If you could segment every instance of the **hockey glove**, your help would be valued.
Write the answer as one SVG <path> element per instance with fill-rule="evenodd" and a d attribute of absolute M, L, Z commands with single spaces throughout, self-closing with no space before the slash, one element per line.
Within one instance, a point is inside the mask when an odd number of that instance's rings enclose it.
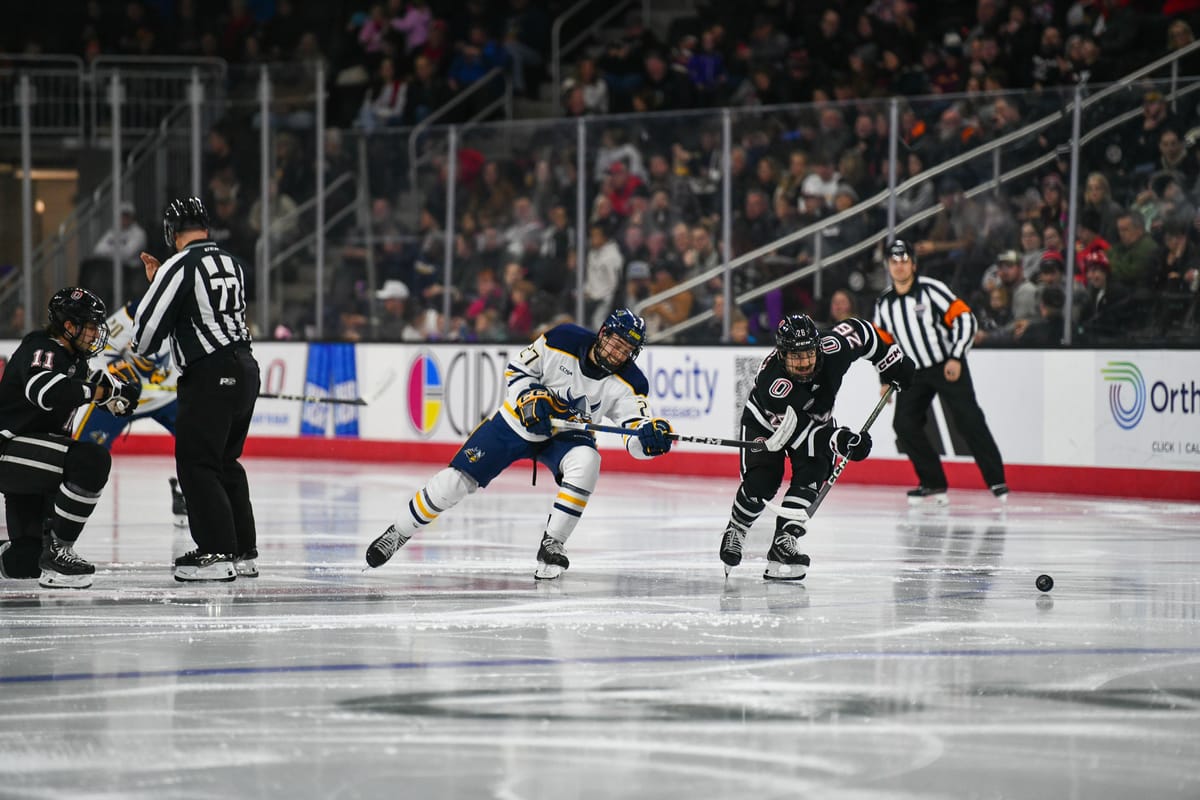
<path fill-rule="evenodd" d="M 892 345 L 883 359 L 876 365 L 883 382 L 892 384 L 899 391 L 904 391 L 910 387 L 915 373 L 915 365 L 913 361 L 904 355 L 897 346 Z"/>
<path fill-rule="evenodd" d="M 785 448 L 790 442 L 795 432 L 797 424 L 797 417 L 793 408 L 789 405 L 773 434 L 763 442 L 769 452 L 776 452 Z"/>
<path fill-rule="evenodd" d="M 838 455 L 853 461 L 860 461 L 868 458 L 872 445 L 872 441 L 868 432 L 859 433 L 845 427 L 836 429 L 830 441 L 831 449 Z"/>
<path fill-rule="evenodd" d="M 93 385 L 104 388 L 105 398 L 96 403 L 108 410 L 116 417 L 130 417 L 135 413 L 142 389 L 140 377 L 135 376 L 133 380 L 127 380 L 112 371 L 111 368 L 96 370 L 92 375 L 90 381 Z"/>
<path fill-rule="evenodd" d="M 672 441 L 668 436 L 673 430 L 669 422 L 662 418 L 655 418 L 644 422 L 636 429 L 637 436 L 645 454 L 649 456 L 660 456 L 666 454 L 671 449 Z"/>
<path fill-rule="evenodd" d="M 537 435 L 552 436 L 551 418 L 569 419 L 572 415 L 572 409 L 555 393 L 543 385 L 534 384 L 517 396 L 517 411 L 522 425 L 530 432 Z"/>

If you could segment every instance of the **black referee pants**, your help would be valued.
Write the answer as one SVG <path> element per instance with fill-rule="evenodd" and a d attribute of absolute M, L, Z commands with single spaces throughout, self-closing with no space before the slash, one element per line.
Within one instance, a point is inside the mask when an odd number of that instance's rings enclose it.
<path fill-rule="evenodd" d="M 235 345 L 218 351 L 187 366 L 178 383 L 178 412 L 175 436 L 176 469 L 181 489 L 186 499 L 190 529 L 198 549 L 204 553 L 242 554 L 256 547 L 256 528 L 245 471 L 239 461 L 250 424 L 259 389 L 260 371 L 248 345 Z"/>
<path fill-rule="evenodd" d="M 894 422 L 894 428 L 901 450 L 909 456 L 921 486 L 934 489 L 947 488 L 947 481 L 938 453 L 924 431 L 934 396 L 940 396 L 952 420 L 969 447 L 986 484 L 990 487 L 1005 482 L 1004 467 L 1000 453 L 976 399 L 968 363 L 963 360 L 960 378 L 952 383 L 944 378 L 944 364 L 917 370 L 911 387 L 897 394 Z"/>

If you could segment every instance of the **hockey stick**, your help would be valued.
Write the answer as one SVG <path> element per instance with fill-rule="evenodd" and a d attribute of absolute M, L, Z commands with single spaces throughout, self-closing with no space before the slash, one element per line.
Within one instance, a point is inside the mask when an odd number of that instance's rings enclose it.
<path fill-rule="evenodd" d="M 273 393 L 259 393 L 258 399 L 271 399 L 295 401 L 306 403 L 343 404 L 348 405 L 365 406 L 369 403 L 363 398 L 344 398 L 306 395 L 297 395 Z"/>
<path fill-rule="evenodd" d="M 779 516 L 784 518 L 805 521 L 812 517 L 844 470 L 850 459 L 841 456 L 835 465 L 831 475 L 826 481 L 813 501 L 807 509 L 788 509 L 770 502 L 765 503 L 767 509 Z M 860 429 L 859 434 L 867 433 L 895 391 L 895 385 L 890 385 Z"/>
<path fill-rule="evenodd" d="M 754 450 L 766 450 L 764 442 L 727 439 L 715 437 L 703 437 L 672 433 L 667 433 L 667 438 L 673 441 L 677 441 Z M 637 436 L 636 430 L 631 428 L 604 425 L 551 418 L 551 423 L 554 428 L 561 430 L 575 430 L 611 433 L 629 436 Z"/>
<path fill-rule="evenodd" d="M 258 399 L 274 399 L 307 403 L 339 404 L 361 406 L 369 405 L 379 399 L 386 390 L 395 380 L 396 374 L 395 369 L 389 369 L 374 390 L 366 397 L 345 398 L 313 395 L 300 395 L 277 393 L 262 393 L 258 394 Z M 156 391 L 177 392 L 177 386 L 163 386 L 155 384 L 147 384 L 142 388 Z"/>
<path fill-rule="evenodd" d="M 257 396 L 261 399 L 274 399 L 296 401 L 308 403 L 342 404 L 360 406 L 370 405 L 379 399 L 396 378 L 396 370 L 388 369 L 372 391 L 364 397 L 346 398 L 323 396 L 282 394 L 278 393 L 261 393 Z"/>

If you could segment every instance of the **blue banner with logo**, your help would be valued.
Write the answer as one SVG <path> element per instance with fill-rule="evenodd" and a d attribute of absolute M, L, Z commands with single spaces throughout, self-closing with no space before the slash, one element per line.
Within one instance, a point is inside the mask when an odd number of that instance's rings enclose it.
<path fill-rule="evenodd" d="M 308 352 L 304 395 L 309 396 L 352 399 L 358 396 L 355 346 L 351 343 L 314 343 L 309 345 Z M 306 436 L 327 436 L 329 429 L 331 415 L 333 422 L 333 436 L 341 438 L 357 438 L 359 434 L 358 406 L 346 404 L 306 403 L 301 416 L 300 434 Z"/>

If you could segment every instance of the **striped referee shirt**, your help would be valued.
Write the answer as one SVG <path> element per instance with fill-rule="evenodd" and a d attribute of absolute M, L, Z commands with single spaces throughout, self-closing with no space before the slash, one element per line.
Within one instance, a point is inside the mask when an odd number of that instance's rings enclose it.
<path fill-rule="evenodd" d="M 963 360 L 973 344 L 978 325 L 968 305 L 955 295 L 946 284 L 938 280 L 917 275 L 907 294 L 898 294 L 893 286 L 882 294 L 876 304 L 875 325 L 886 334 L 885 341 L 892 340 L 915 362 L 918 368 L 927 368 L 939 365 L 950 359 Z"/>
<path fill-rule="evenodd" d="M 245 319 L 246 308 L 244 271 L 240 262 L 207 238 L 190 243 L 160 266 L 146 295 L 138 304 L 134 321 L 132 348 L 138 355 L 149 356 L 156 352 L 168 336 L 173 356 L 182 373 L 192 363 L 222 348 L 239 343 L 249 343 L 251 338 Z"/>

